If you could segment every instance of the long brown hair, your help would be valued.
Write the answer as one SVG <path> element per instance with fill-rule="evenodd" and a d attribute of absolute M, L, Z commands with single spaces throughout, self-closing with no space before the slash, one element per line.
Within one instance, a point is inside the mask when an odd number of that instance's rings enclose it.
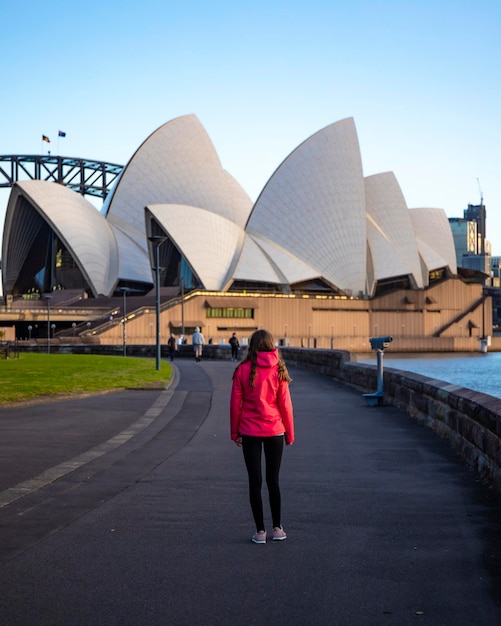
<path fill-rule="evenodd" d="M 248 361 L 251 362 L 250 378 L 249 380 L 252 387 L 254 386 L 256 371 L 257 357 L 259 352 L 272 352 L 275 348 L 274 340 L 271 332 L 264 330 L 256 330 L 251 337 L 249 343 L 247 355 L 242 364 Z M 288 383 L 292 380 L 289 374 L 286 366 L 279 352 L 278 354 L 278 373 L 279 379 Z"/>

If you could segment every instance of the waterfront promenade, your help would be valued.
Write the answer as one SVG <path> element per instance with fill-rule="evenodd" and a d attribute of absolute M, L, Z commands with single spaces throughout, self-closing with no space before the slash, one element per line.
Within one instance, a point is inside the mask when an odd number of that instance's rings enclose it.
<path fill-rule="evenodd" d="M 285 450 L 282 475 L 283 522 L 289 536 L 285 542 L 254 545 L 249 541 L 253 531 L 242 453 L 229 439 L 228 404 L 232 362 L 178 360 L 175 384 L 166 391 L 131 391 L 0 410 L 0 623 L 7 625 L 258 625 L 273 626 L 278 624 L 356 626 L 424 624 L 438 626 L 493 626 L 501 623 L 501 498 L 480 482 L 447 443 L 393 407 L 369 407 L 359 393 L 323 376 L 293 368 L 291 389 L 296 413 L 296 443 Z"/>

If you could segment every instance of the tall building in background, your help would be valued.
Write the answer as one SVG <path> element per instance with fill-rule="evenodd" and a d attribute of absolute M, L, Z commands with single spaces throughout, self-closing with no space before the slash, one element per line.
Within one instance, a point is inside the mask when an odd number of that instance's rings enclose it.
<path fill-rule="evenodd" d="M 485 245 L 486 239 L 486 210 L 482 200 L 482 198 L 480 205 L 476 205 L 468 204 L 468 208 L 464 212 L 464 219 L 477 223 L 477 235 L 478 241 L 476 254 L 486 254 L 486 249 Z"/>
<path fill-rule="evenodd" d="M 466 219 L 457 217 L 459 218 L 449 218 L 449 222 L 452 230 L 457 262 L 458 267 L 462 267 L 462 261 L 463 257 L 477 254 L 478 247 L 477 230 L 477 223 Z"/>
<path fill-rule="evenodd" d="M 481 201 L 479 205 L 468 204 L 468 208 L 463 211 L 463 218 L 449 218 L 449 221 L 453 236 L 457 262 L 457 266 L 462 268 L 479 271 L 491 277 L 491 244 L 486 238 L 486 208 L 481 197 Z"/>
<path fill-rule="evenodd" d="M 492 285 L 494 287 L 501 287 L 501 256 L 491 256 L 490 261 L 490 269 Z M 501 312 L 500 314 L 500 320 L 501 318 Z"/>

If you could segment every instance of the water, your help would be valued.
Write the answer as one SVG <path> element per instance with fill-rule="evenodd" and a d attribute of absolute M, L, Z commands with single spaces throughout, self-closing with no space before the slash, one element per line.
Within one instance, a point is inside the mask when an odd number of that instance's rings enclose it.
<path fill-rule="evenodd" d="M 501 398 L 501 386 L 500 382 L 501 366 L 501 352 L 483 354 L 479 353 L 457 354 L 432 354 L 428 353 L 420 355 L 412 354 L 407 355 L 399 354 L 392 355 L 389 351 L 384 353 L 383 367 L 389 367 L 412 372 L 465 387 Z M 376 356 L 374 352 L 371 357 L 364 355 L 358 355 L 357 362 L 376 364 Z"/>

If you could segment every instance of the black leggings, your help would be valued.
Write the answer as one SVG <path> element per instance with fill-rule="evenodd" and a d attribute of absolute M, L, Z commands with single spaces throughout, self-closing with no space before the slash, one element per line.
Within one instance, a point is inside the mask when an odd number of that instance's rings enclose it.
<path fill-rule="evenodd" d="M 251 507 L 257 531 L 265 530 L 261 495 L 262 479 L 261 460 L 263 447 L 265 456 L 266 468 L 266 482 L 268 488 L 273 527 L 281 526 L 281 497 L 279 483 L 279 476 L 284 443 L 284 436 L 260 437 L 247 436 L 243 435 L 242 440 L 243 452 L 249 480 L 249 494 Z"/>

